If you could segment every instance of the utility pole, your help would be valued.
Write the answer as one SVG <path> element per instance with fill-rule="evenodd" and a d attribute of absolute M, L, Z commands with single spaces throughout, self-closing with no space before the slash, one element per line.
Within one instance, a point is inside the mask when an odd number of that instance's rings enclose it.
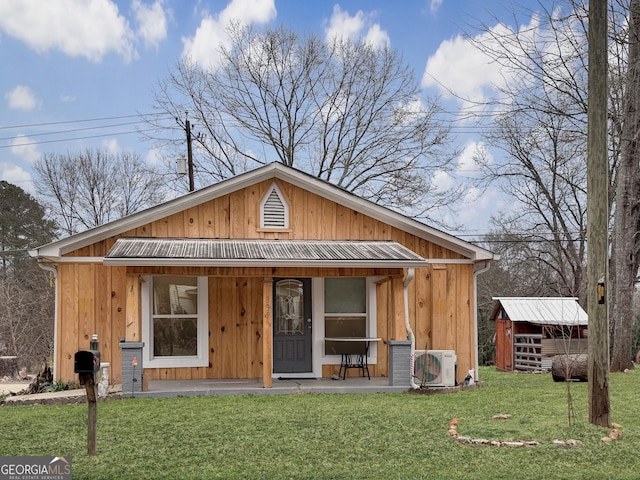
<path fill-rule="evenodd" d="M 185 125 L 183 128 L 186 134 L 187 148 L 187 162 L 188 168 L 189 188 L 190 193 L 195 190 L 194 177 L 193 159 L 192 152 L 192 143 L 191 126 L 190 122 L 188 118 L 188 112 L 185 112 Z M 180 124 L 178 117 L 175 117 L 177 123 Z"/>
<path fill-rule="evenodd" d="M 608 73 L 607 46 L 607 0 L 590 0 L 589 5 L 588 55 L 588 124 L 587 179 L 587 229 L 588 235 L 587 300 L 589 320 L 588 350 L 589 420 L 592 424 L 604 427 L 610 427 L 609 370 L 609 354 L 608 277 L 608 173 L 609 167 L 607 141 L 607 77 Z"/>
<path fill-rule="evenodd" d="M 185 131 L 186 129 L 187 147 L 187 159 L 188 165 L 189 187 L 189 191 L 193 192 L 195 188 L 194 181 L 193 156 L 192 158 L 192 148 L 191 127 L 190 122 L 187 117 Z"/>

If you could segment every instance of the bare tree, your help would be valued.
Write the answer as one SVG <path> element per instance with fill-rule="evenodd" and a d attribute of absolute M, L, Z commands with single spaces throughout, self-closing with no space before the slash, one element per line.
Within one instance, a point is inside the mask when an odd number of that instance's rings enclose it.
<path fill-rule="evenodd" d="M 103 151 L 88 149 L 82 152 L 63 154 L 45 154 L 35 163 L 36 183 L 40 195 L 63 232 L 70 235 L 105 223 L 158 203 L 164 199 L 167 192 L 162 174 L 145 164 L 137 154 L 127 152 L 115 155 Z"/>
<path fill-rule="evenodd" d="M 420 206 L 417 216 L 426 215 L 430 206 L 451 203 L 461 191 L 438 192 L 430 182 L 434 172 L 447 169 L 455 154 L 449 148 L 449 129 L 439 119 L 440 108 L 436 102 L 422 98 L 413 73 L 396 51 L 388 48 L 377 49 L 362 41 L 337 40 L 327 43 L 314 36 L 303 38 L 284 28 L 260 32 L 235 25 L 229 29 L 231 47 L 221 47 L 222 63 L 213 69 L 194 64 L 187 59 L 181 61 L 173 72 L 160 83 L 155 96 L 157 109 L 176 118 L 182 127 L 185 111 L 196 126 L 196 174 L 201 184 L 226 178 L 259 165 L 275 161 L 297 168 L 385 206 L 406 210 Z M 178 136 L 165 140 L 182 143 L 183 129 L 177 129 Z M 148 121 L 161 128 L 171 126 L 157 123 L 151 117 Z"/>
<path fill-rule="evenodd" d="M 520 209 L 508 217 L 496 218 L 494 223 L 504 235 L 508 232 L 521 242 L 530 242 L 526 248 L 521 248 L 520 252 L 526 252 L 529 260 L 537 260 L 554 272 L 553 279 L 546 278 L 554 287 L 555 295 L 580 297 L 585 303 L 586 201 L 586 172 L 584 166 L 584 146 L 581 137 L 573 134 L 564 117 L 538 112 L 526 113 L 515 111 L 498 117 L 493 131 L 489 137 L 492 144 L 503 149 L 506 154 L 504 162 L 498 165 L 482 162 L 486 181 L 496 182 L 505 194 L 516 197 Z"/>
<path fill-rule="evenodd" d="M 537 20 L 530 29 L 494 29 L 486 25 L 479 27 L 484 36 L 476 37 L 476 46 L 506 71 L 518 73 L 510 76 L 511 80 L 498 87 L 498 95 L 491 101 L 501 114 L 489 136 L 490 144 L 499 146 L 508 154 L 506 163 L 490 170 L 484 180 L 506 181 L 507 189 L 522 206 L 521 216 L 528 219 L 521 230 L 541 232 L 552 241 L 546 243 L 554 253 L 552 257 L 560 277 L 566 279 L 567 293 L 578 296 L 585 306 L 586 179 L 584 172 L 587 129 L 587 52 L 588 4 L 575 0 L 554 2 L 550 8 L 540 1 L 535 13 L 528 11 Z M 611 319 L 612 370 L 630 369 L 632 356 L 630 339 L 633 320 L 630 290 L 633 286 L 638 269 L 637 254 L 640 238 L 637 233 L 640 208 L 638 189 L 640 170 L 634 157 L 637 128 L 637 74 L 633 65 L 634 25 L 628 19 L 631 0 L 615 0 L 609 3 L 609 79 L 608 100 L 609 138 L 609 181 L 607 202 L 614 233 L 610 273 L 612 314 Z"/>
<path fill-rule="evenodd" d="M 612 336 L 611 371 L 620 371 L 633 368 L 633 335 L 635 320 L 632 301 L 640 262 L 640 166 L 638 160 L 640 149 L 640 74 L 640 1 L 631 0 L 628 28 L 628 66 L 625 85 L 623 111 L 624 121 L 621 127 L 621 152 L 617 178 L 617 189 L 615 193 L 615 209 L 612 240 L 613 252 L 611 270 L 615 272 L 615 284 L 612 294 L 611 324 Z"/>
<path fill-rule="evenodd" d="M 39 279 L 40 289 L 26 288 L 18 275 L 12 275 L 0 278 L 0 303 L 4 306 L 0 311 L 0 331 L 5 354 L 18 357 L 18 364 L 29 369 L 37 368 L 44 361 L 48 361 L 53 349 L 53 329 L 54 291 L 47 283 L 50 275 L 38 268 L 39 272 L 33 269 L 30 271 Z"/>
<path fill-rule="evenodd" d="M 49 273 L 39 268 L 34 260 L 29 257 L 28 250 L 52 240 L 55 233 L 56 225 L 45 217 L 45 209 L 30 195 L 15 185 L 2 181 L 0 185 L 0 247 L 2 255 L 2 261 L 0 265 L 0 306 L 0 355 L 18 356 L 19 366 L 33 367 L 49 357 L 53 343 L 53 289 Z"/>

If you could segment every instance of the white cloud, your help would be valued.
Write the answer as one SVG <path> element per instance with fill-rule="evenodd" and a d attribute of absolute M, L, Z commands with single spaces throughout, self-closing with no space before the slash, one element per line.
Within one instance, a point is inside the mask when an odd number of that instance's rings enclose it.
<path fill-rule="evenodd" d="M 34 163 L 40 156 L 40 152 L 38 150 L 37 145 L 34 144 L 34 140 L 24 135 L 17 135 L 11 143 L 11 153 L 30 163 Z"/>
<path fill-rule="evenodd" d="M 145 163 L 151 166 L 163 166 L 164 164 L 161 150 L 157 148 L 151 148 L 147 153 L 145 159 Z"/>
<path fill-rule="evenodd" d="M 388 34 L 380 28 L 380 25 L 376 23 L 370 27 L 364 39 L 366 43 L 377 49 L 387 47 L 390 45 L 390 40 Z"/>
<path fill-rule="evenodd" d="M 156 0 L 153 4 L 149 5 L 144 4 L 139 0 L 134 0 L 132 4 L 132 9 L 138 25 L 137 33 L 143 40 L 146 47 L 158 47 L 159 43 L 167 37 L 167 14 L 164 9 L 163 0 Z"/>
<path fill-rule="evenodd" d="M 9 108 L 13 109 L 28 110 L 34 109 L 37 105 L 38 101 L 33 91 L 28 86 L 18 85 L 11 91 L 5 94 L 5 98 L 8 102 Z"/>
<path fill-rule="evenodd" d="M 476 159 L 481 158 L 484 163 L 493 163 L 493 156 L 484 142 L 469 141 L 459 156 L 456 169 L 458 173 L 462 173 L 467 176 L 475 174 L 479 169 Z"/>
<path fill-rule="evenodd" d="M 431 0 L 430 7 L 431 14 L 432 13 L 434 13 L 438 11 L 441 6 L 443 2 L 443 0 Z"/>
<path fill-rule="evenodd" d="M 502 24 L 498 24 L 491 29 L 474 37 L 473 41 L 460 35 L 442 42 L 436 52 L 427 61 L 422 80 L 422 88 L 435 88 L 446 98 L 458 98 L 462 104 L 466 106 L 467 101 L 473 104 L 486 102 L 489 95 L 495 92 L 494 88 L 506 85 L 510 80 L 514 78 L 517 72 L 503 68 L 488 56 L 475 47 L 474 43 L 485 45 L 496 50 L 509 48 L 504 44 L 497 44 L 494 39 L 514 33 L 512 28 Z M 526 42 L 526 37 L 534 37 L 538 32 L 539 23 L 537 17 L 533 16 L 529 24 L 521 26 L 519 33 L 522 40 Z"/>
<path fill-rule="evenodd" d="M 115 52 L 128 62 L 137 55 L 132 44 L 133 34 L 126 19 L 119 14 L 117 5 L 111 0 L 0 0 L 0 30 L 7 34 L 24 42 L 31 48 L 40 53 L 57 50 L 74 57 L 84 57 L 93 62 L 100 62 L 107 53 Z"/>
<path fill-rule="evenodd" d="M 345 38 L 353 40 L 360 38 L 375 48 L 382 48 L 390 45 L 390 39 L 386 31 L 382 30 L 379 24 L 373 22 L 373 15 L 367 15 L 360 9 L 355 15 L 351 16 L 348 11 L 343 11 L 339 5 L 335 5 L 333 11 L 332 15 L 325 30 L 325 39 L 330 42 L 337 38 Z"/>
<path fill-rule="evenodd" d="M 109 154 L 116 155 L 121 151 L 121 149 L 118 143 L 118 140 L 114 138 L 110 139 L 104 140 L 102 142 L 103 147 Z"/>
<path fill-rule="evenodd" d="M 216 16 L 205 13 L 200 24 L 193 37 L 183 39 L 183 57 L 189 59 L 198 65 L 214 68 L 220 62 L 219 51 L 220 45 L 228 45 L 229 40 L 225 29 L 233 22 L 238 22 L 246 25 L 267 23 L 276 17 L 276 10 L 274 0 L 233 0 Z"/>
<path fill-rule="evenodd" d="M 0 163 L 0 178 L 5 181 L 19 186 L 24 190 L 31 194 L 35 193 L 33 181 L 29 172 L 17 165 L 8 162 Z"/>
<path fill-rule="evenodd" d="M 454 179 L 445 171 L 440 170 L 434 174 L 431 180 L 431 186 L 438 192 L 444 192 L 454 187 Z"/>

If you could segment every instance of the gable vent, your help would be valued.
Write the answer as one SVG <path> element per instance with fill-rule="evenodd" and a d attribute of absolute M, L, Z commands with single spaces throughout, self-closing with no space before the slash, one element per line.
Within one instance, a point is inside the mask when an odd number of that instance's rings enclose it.
<path fill-rule="evenodd" d="M 287 206 L 283 200 L 276 186 L 275 186 L 270 189 L 268 194 L 262 202 L 261 221 L 263 228 L 288 228 L 288 212 Z"/>

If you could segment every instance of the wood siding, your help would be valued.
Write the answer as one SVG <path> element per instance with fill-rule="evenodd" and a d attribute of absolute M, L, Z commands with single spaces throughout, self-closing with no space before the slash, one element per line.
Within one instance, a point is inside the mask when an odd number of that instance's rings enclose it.
<path fill-rule="evenodd" d="M 403 273 L 400 269 L 306 268 L 289 268 L 109 267 L 98 264 L 62 263 L 59 267 L 59 319 L 57 361 L 57 375 L 62 380 L 73 380 L 73 354 L 79 349 L 86 349 L 92 333 L 98 333 L 103 360 L 111 363 L 111 380 L 118 384 L 121 377 L 119 341 L 127 332 L 127 276 L 132 289 L 131 276 L 175 274 L 188 275 L 205 275 L 209 277 L 209 367 L 162 369 L 144 369 L 147 379 L 260 378 L 263 374 L 263 284 L 265 278 L 289 277 L 376 276 L 390 279 L 377 285 L 377 332 L 384 341 L 379 343 L 377 364 L 370 367 L 372 376 L 386 376 L 388 372 L 386 340 L 406 338 L 402 292 Z M 288 229 L 260 229 L 259 204 L 273 180 L 268 180 L 128 231 L 122 237 L 247 238 L 337 240 L 395 240 L 427 259 L 463 259 L 458 254 L 351 209 L 282 181 L 276 181 L 289 206 L 290 224 Z M 409 286 L 409 316 L 418 349 L 454 349 L 458 359 L 458 381 L 462 380 L 475 363 L 473 264 L 436 264 L 415 271 L 415 277 Z M 100 257 L 106 254 L 119 235 L 73 252 L 66 256 Z M 322 374 L 325 378 L 338 371 L 338 365 L 323 365 Z M 140 308 L 130 299 L 131 308 Z"/>

